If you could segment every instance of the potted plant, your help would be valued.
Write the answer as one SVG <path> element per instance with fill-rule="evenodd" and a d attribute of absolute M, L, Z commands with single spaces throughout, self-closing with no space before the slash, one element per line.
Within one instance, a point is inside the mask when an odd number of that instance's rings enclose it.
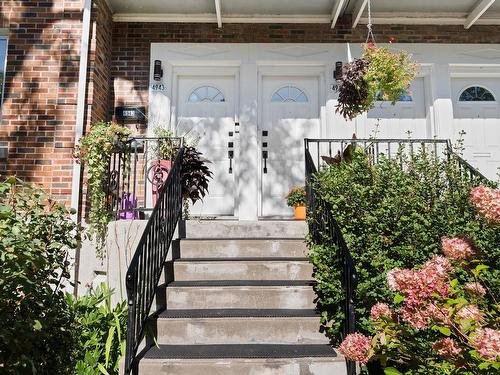
<path fill-rule="evenodd" d="M 294 220 L 305 220 L 306 216 L 306 194 L 305 187 L 302 185 L 293 187 L 286 196 L 287 201 L 287 205 L 294 208 Z"/>
<path fill-rule="evenodd" d="M 416 77 L 417 65 L 410 60 L 409 54 L 405 51 L 394 53 L 387 47 L 377 47 L 374 42 L 365 45 L 362 57 L 351 62 L 344 66 L 342 77 L 339 84 L 339 94 L 336 112 L 340 113 L 345 118 L 350 120 L 374 107 L 377 97 L 381 97 L 395 105 L 400 96 L 404 94 L 411 82 Z"/>
<path fill-rule="evenodd" d="M 206 164 L 207 160 L 202 157 L 202 154 L 193 147 L 187 146 L 184 150 L 182 161 L 181 181 L 182 187 L 182 193 L 184 201 L 184 217 L 186 220 L 189 216 L 189 199 L 193 205 L 197 201 L 202 199 L 208 192 L 208 188 L 209 178 L 212 178 L 212 173 Z"/>
<path fill-rule="evenodd" d="M 92 125 L 89 132 L 85 136 L 81 138 L 75 150 L 74 157 L 87 168 L 86 173 L 87 177 L 86 182 L 90 204 L 90 208 L 88 216 L 89 226 L 86 232 L 89 238 L 95 240 L 96 246 L 96 252 L 99 257 L 103 256 L 102 251 L 104 247 L 108 224 L 112 217 L 109 212 L 107 190 L 108 170 L 111 156 L 119 147 L 123 147 L 125 141 L 127 140 L 131 133 L 129 129 L 114 123 L 99 122 Z M 128 174 L 128 162 L 125 160 L 122 164 L 122 174 Z M 128 157 L 128 153 L 124 153 L 124 157 Z"/>
<path fill-rule="evenodd" d="M 152 158 L 149 162 L 148 172 L 148 176 L 152 189 L 153 207 L 155 205 L 164 184 L 172 167 L 173 161 L 178 149 L 174 143 L 170 139 L 173 135 L 172 131 L 161 127 L 154 128 L 154 134 L 158 139 L 153 142 L 151 149 Z"/>

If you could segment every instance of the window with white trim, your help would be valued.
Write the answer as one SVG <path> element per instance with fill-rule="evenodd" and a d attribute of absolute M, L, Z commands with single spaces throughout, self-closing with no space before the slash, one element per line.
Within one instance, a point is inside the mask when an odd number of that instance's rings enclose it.
<path fill-rule="evenodd" d="M 459 102 L 488 102 L 495 101 L 494 95 L 487 89 L 481 86 L 472 86 L 467 88 L 462 91 L 459 97 Z"/>
<path fill-rule="evenodd" d="M 2 111 L 2 106 L 4 94 L 5 80 L 5 74 L 7 55 L 7 37 L 5 36 L 0 36 L 0 115 Z"/>
<path fill-rule="evenodd" d="M 308 103 L 308 98 L 304 91 L 294 86 L 289 85 L 279 88 L 273 95 L 270 102 L 289 102 Z"/>
<path fill-rule="evenodd" d="M 188 102 L 191 103 L 210 102 L 214 103 L 221 102 L 225 102 L 225 98 L 222 92 L 218 89 L 212 86 L 201 86 L 192 91 L 188 98 Z"/>

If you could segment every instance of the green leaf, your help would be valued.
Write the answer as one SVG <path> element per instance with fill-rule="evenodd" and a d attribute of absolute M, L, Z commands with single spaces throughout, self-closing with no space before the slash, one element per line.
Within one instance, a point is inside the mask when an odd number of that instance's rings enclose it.
<path fill-rule="evenodd" d="M 438 331 L 442 334 L 446 336 L 450 336 L 451 334 L 451 330 L 447 327 L 439 326 L 435 325 L 431 328 L 434 330 Z"/>
<path fill-rule="evenodd" d="M 42 329 L 42 325 L 39 320 L 35 320 L 35 322 L 33 326 L 33 327 L 36 331 L 40 331 Z"/>
<path fill-rule="evenodd" d="M 115 330 L 115 326 L 111 326 L 109 329 L 108 336 L 106 341 L 105 350 L 105 359 L 106 367 L 108 367 L 109 363 L 109 357 L 113 341 L 114 337 Z"/>
<path fill-rule="evenodd" d="M 101 363 L 97 363 L 99 364 L 97 365 L 100 372 L 105 375 L 111 375 L 108 372 Z"/>
<path fill-rule="evenodd" d="M 396 304 L 398 304 L 404 301 L 404 296 L 398 293 L 394 296 L 393 302 Z"/>
<path fill-rule="evenodd" d="M 402 373 L 395 368 L 391 367 L 387 367 L 389 368 L 385 368 L 384 371 L 385 375 L 402 375 Z"/>

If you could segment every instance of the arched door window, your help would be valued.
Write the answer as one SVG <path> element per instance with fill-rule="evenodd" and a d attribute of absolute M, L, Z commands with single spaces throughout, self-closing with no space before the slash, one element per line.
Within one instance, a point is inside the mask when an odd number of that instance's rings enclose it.
<path fill-rule="evenodd" d="M 280 88 L 272 95 L 271 102 L 291 102 L 306 103 L 308 102 L 308 98 L 304 91 L 294 86 L 289 85 Z"/>
<path fill-rule="evenodd" d="M 462 91 L 459 97 L 459 102 L 488 102 L 495 101 L 494 95 L 487 89 L 483 87 L 479 86 L 472 86 L 467 88 Z"/>
<path fill-rule="evenodd" d="M 192 91 L 188 98 L 188 102 L 191 103 L 210 102 L 214 103 L 221 102 L 225 102 L 225 98 L 221 91 L 215 87 L 209 86 L 201 86 Z"/>

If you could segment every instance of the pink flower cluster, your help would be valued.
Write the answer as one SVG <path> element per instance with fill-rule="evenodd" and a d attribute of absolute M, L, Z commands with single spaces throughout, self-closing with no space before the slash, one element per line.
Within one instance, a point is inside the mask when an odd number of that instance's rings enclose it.
<path fill-rule="evenodd" d="M 483 319 L 483 315 L 479 309 L 476 305 L 468 305 L 459 309 L 455 316 L 459 321 L 464 320 L 470 320 L 476 322 L 481 322 Z"/>
<path fill-rule="evenodd" d="M 458 347 L 454 340 L 450 338 L 445 338 L 437 341 L 433 343 L 432 347 L 437 354 L 445 358 L 452 359 L 458 356 L 462 351 L 460 347 Z"/>
<path fill-rule="evenodd" d="M 498 360 L 500 356 L 500 331 L 489 328 L 481 328 L 476 330 L 472 337 L 472 344 L 482 358 L 492 361 Z"/>
<path fill-rule="evenodd" d="M 500 190 L 491 188 L 481 185 L 480 185 L 471 189 L 471 199 L 472 203 L 481 215 L 487 220 L 492 223 L 500 224 Z"/>
<path fill-rule="evenodd" d="M 356 361 L 362 364 L 366 364 L 369 360 L 371 355 L 370 353 L 371 347 L 371 338 L 366 336 L 359 333 L 354 333 L 346 336 L 346 337 L 337 350 L 348 359 L 352 361 Z"/>
<path fill-rule="evenodd" d="M 482 296 L 486 295 L 486 290 L 480 283 L 476 282 L 468 282 L 470 283 L 466 283 L 464 287 L 465 291 L 478 296 Z"/>
<path fill-rule="evenodd" d="M 381 317 L 386 316 L 391 316 L 391 311 L 388 305 L 384 303 L 376 303 L 376 304 L 372 306 L 371 311 L 370 318 L 372 321 L 376 321 L 380 319 Z"/>
<path fill-rule="evenodd" d="M 444 298 L 448 296 L 449 291 L 448 278 L 449 273 L 453 271 L 453 267 L 448 259 L 441 256 L 435 256 L 424 264 L 423 268 L 415 270 L 403 269 L 396 268 L 388 273 L 387 280 L 390 289 L 394 291 L 399 291 L 405 294 L 405 301 L 404 306 L 400 310 L 403 320 L 409 322 L 415 329 L 422 329 L 428 327 L 432 320 L 443 320 L 448 316 L 436 307 L 431 301 L 437 296 Z"/>
<path fill-rule="evenodd" d="M 441 240 L 442 250 L 445 256 L 458 262 L 468 261 L 475 257 L 478 253 L 478 252 L 472 241 L 468 237 L 462 236 L 451 238 L 443 237 Z"/>

